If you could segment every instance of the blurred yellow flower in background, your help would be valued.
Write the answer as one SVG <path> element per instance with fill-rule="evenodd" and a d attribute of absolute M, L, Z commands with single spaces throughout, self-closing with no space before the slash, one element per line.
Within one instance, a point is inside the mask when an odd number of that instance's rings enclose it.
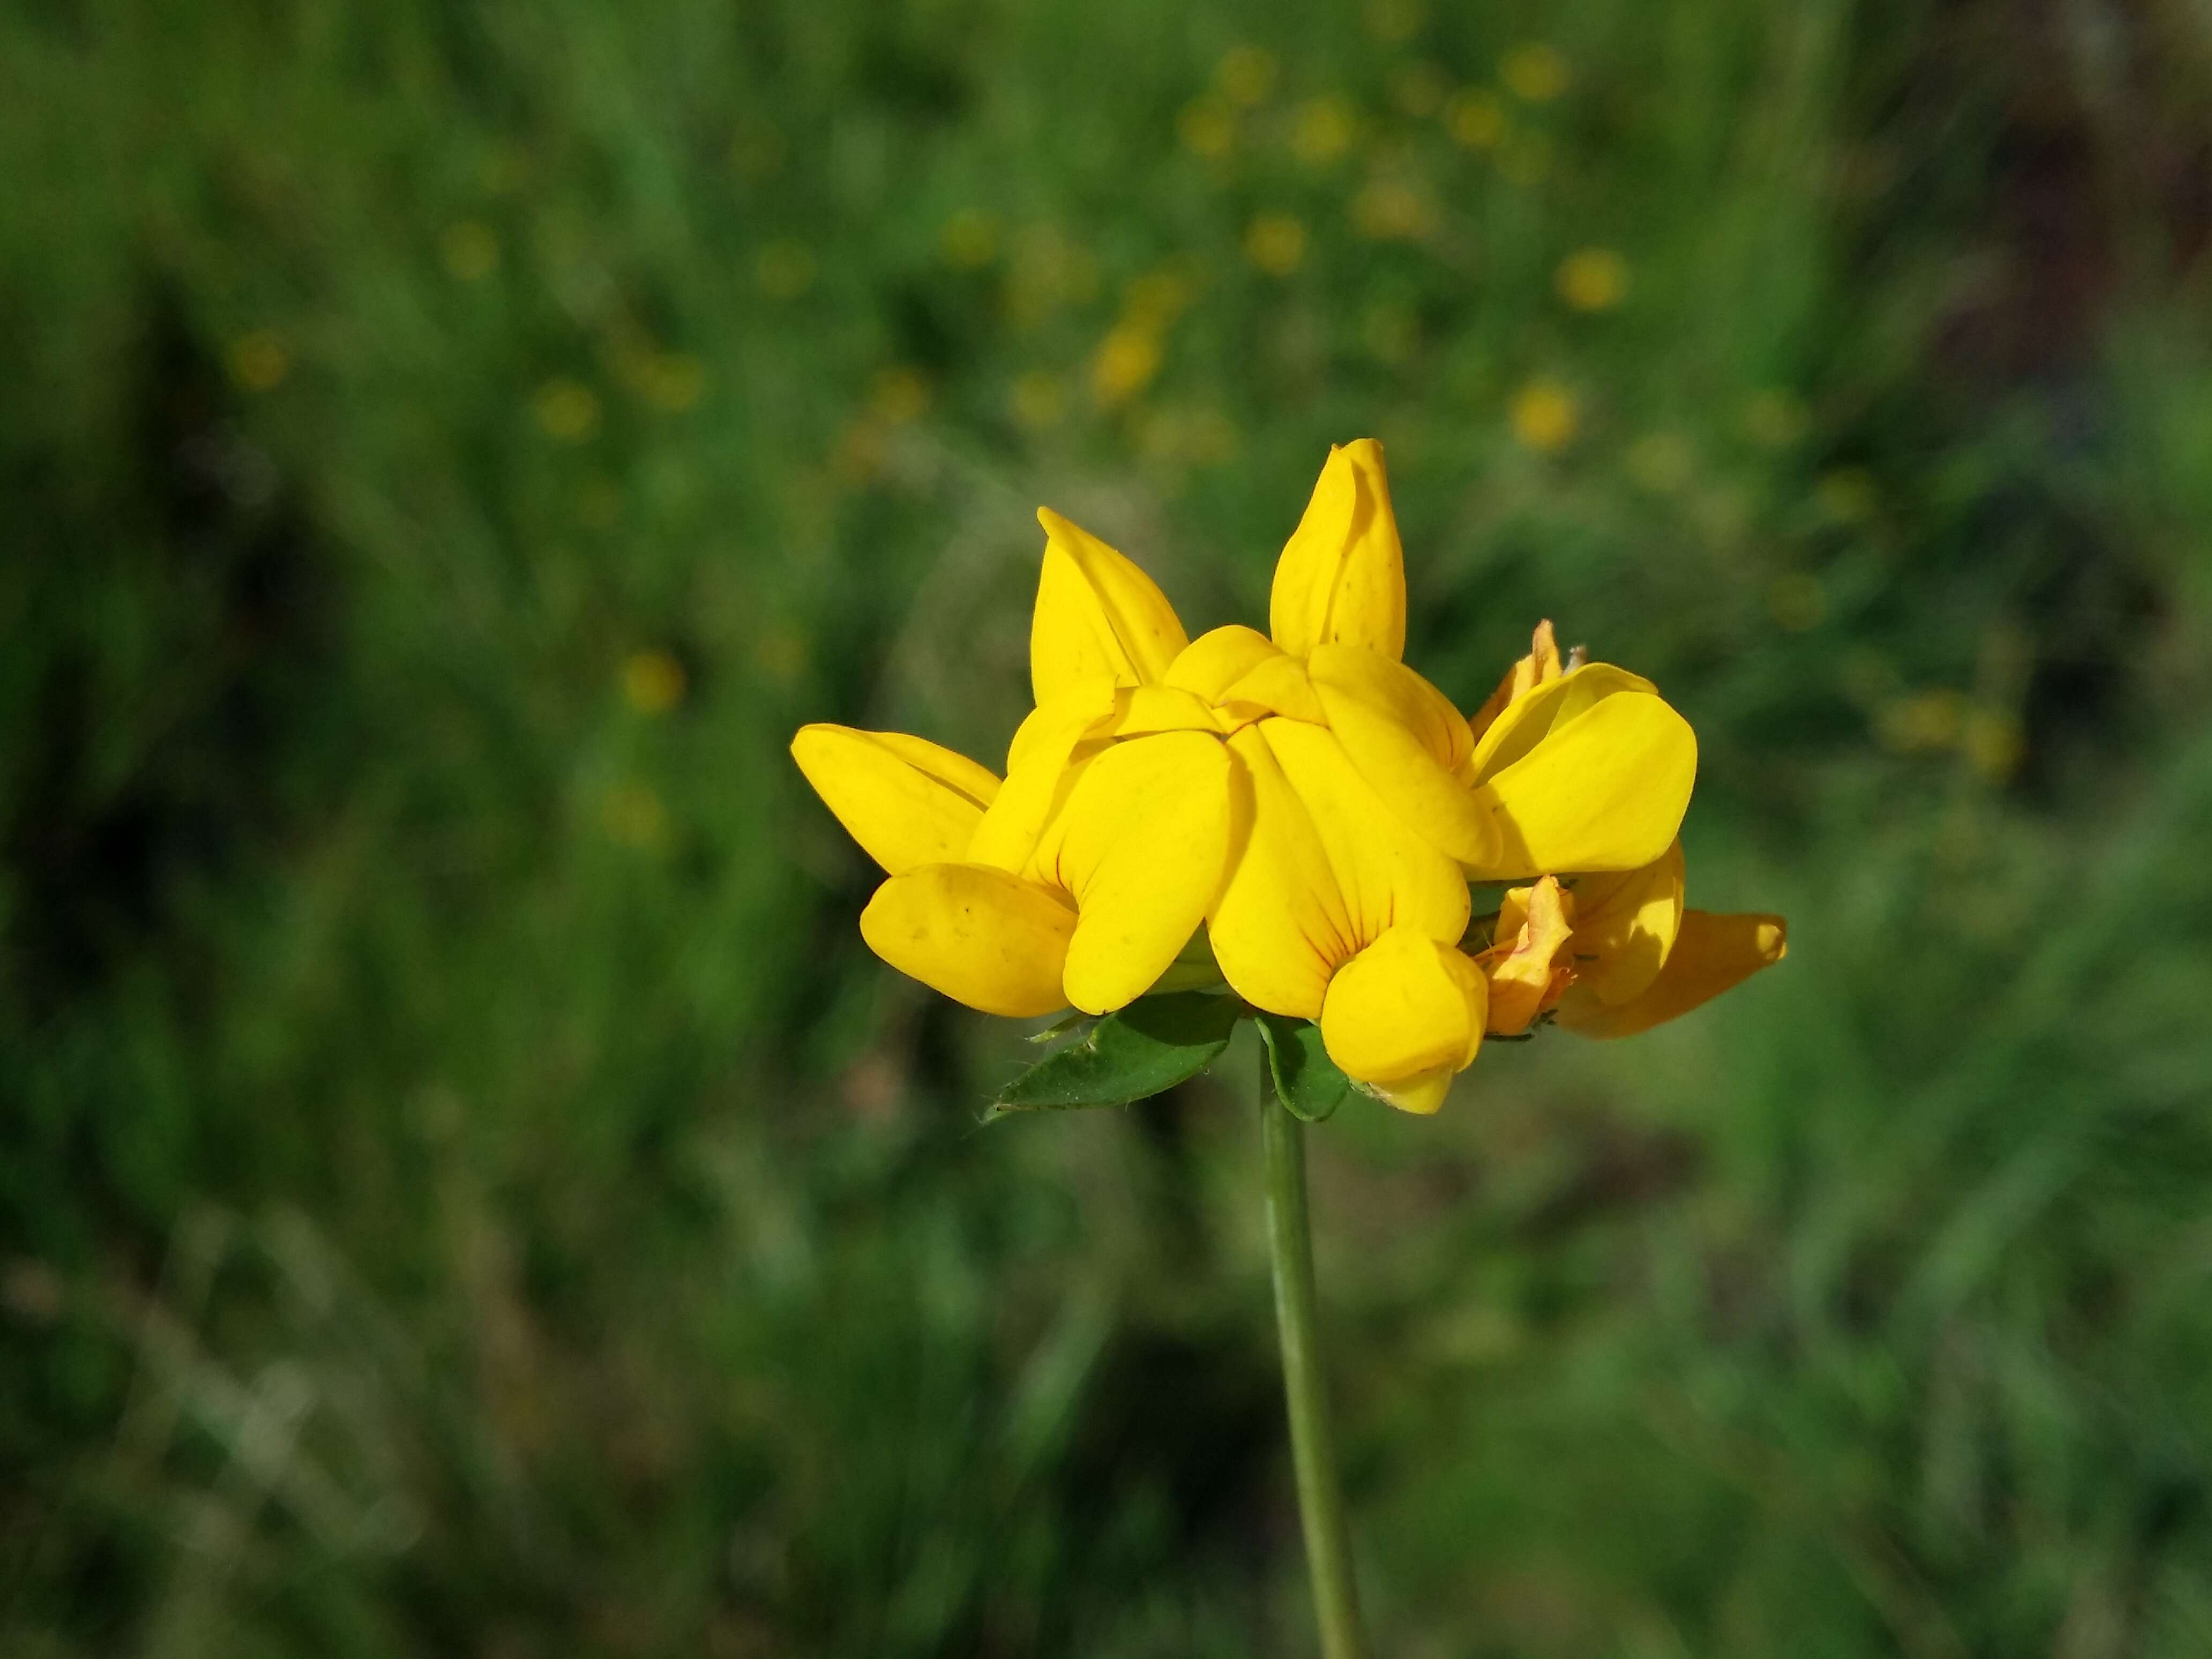
<path fill-rule="evenodd" d="M 873 381 L 868 404 L 872 415 L 890 425 L 906 424 L 920 418 L 927 410 L 931 401 L 931 388 L 926 377 L 917 369 L 907 365 L 893 365 L 878 371 Z"/>
<path fill-rule="evenodd" d="M 581 382 L 568 377 L 557 377 L 543 384 L 532 398 L 532 409 L 538 425 L 548 436 L 562 442 L 580 442 L 595 434 L 600 426 L 601 407 L 598 395 Z"/>
<path fill-rule="evenodd" d="M 770 242 L 759 252 L 755 264 L 755 278 L 763 293 L 771 299 L 787 300 L 798 297 L 813 286 L 818 264 L 814 255 L 803 243 L 787 238 Z"/>
<path fill-rule="evenodd" d="M 1532 104 L 1557 99 L 1566 89 L 1570 77 L 1568 64 L 1562 53 L 1547 43 L 1531 41 L 1511 47 L 1499 61 L 1500 81 L 1517 97 Z"/>
<path fill-rule="evenodd" d="M 998 222 L 992 216 L 975 208 L 964 208 L 950 216 L 939 234 L 939 247 L 945 259 L 957 269 L 978 269 L 990 263 L 996 254 L 1000 240 Z"/>
<path fill-rule="evenodd" d="M 1445 106 L 1444 118 L 1448 131 L 1455 142 L 1467 148 L 1490 149 L 1498 145 L 1506 133 L 1508 124 L 1504 106 L 1494 94 L 1484 90 L 1468 89 L 1454 94 Z"/>
<path fill-rule="evenodd" d="M 1744 431 L 1753 441 L 1771 449 L 1786 449 L 1801 441 L 1810 428 L 1811 415 L 1802 400 L 1786 388 L 1769 388 L 1754 393 L 1746 403 L 1743 418 Z"/>
<path fill-rule="evenodd" d="M 1305 225 L 1295 216 L 1281 213 L 1265 213 L 1253 218 L 1243 238 L 1246 254 L 1255 266 L 1272 276 L 1285 276 L 1296 270 L 1304 259 L 1308 240 Z"/>
<path fill-rule="evenodd" d="M 1631 446 L 1625 459 L 1629 475 L 1639 486 L 1655 494 L 1668 495 L 1680 490 L 1688 482 L 1696 466 L 1696 457 L 1687 440 L 1672 430 L 1645 434 Z"/>
<path fill-rule="evenodd" d="M 653 716 L 671 711 L 684 700 L 689 679 L 680 662 L 665 648 L 636 652 L 625 659 L 621 675 L 624 698 L 634 711 Z"/>
<path fill-rule="evenodd" d="M 491 228 L 478 220 L 462 220 L 447 227 L 440 238 L 440 254 L 446 270 L 457 280 L 467 282 L 479 281 L 495 272 L 501 262 L 501 245 Z"/>
<path fill-rule="evenodd" d="M 1338 160 L 1349 149 L 1356 131 L 1356 117 L 1349 101 L 1338 94 L 1323 94 L 1306 100 L 1295 112 L 1290 141 L 1294 155 L 1309 165 L 1322 166 Z"/>
<path fill-rule="evenodd" d="M 1059 424 L 1066 415 L 1066 392 L 1060 378 L 1043 370 L 1030 370 L 1018 376 L 1010 392 L 1010 404 L 1015 420 L 1024 428 L 1033 431 L 1045 429 Z"/>
<path fill-rule="evenodd" d="M 1183 147 L 1193 154 L 1211 161 L 1225 156 L 1235 145 L 1237 128 L 1235 109 L 1218 97 L 1206 94 L 1187 104 L 1177 117 L 1177 135 Z"/>
<path fill-rule="evenodd" d="M 1576 436 L 1579 422 L 1578 406 L 1572 394 L 1553 380 L 1536 380 L 1524 386 L 1514 397 L 1510 406 L 1510 418 L 1515 435 L 1523 446 L 1540 453 L 1551 454 L 1565 447 Z"/>
<path fill-rule="evenodd" d="M 1431 234 L 1437 226 L 1438 214 L 1432 198 L 1422 186 L 1406 179 L 1387 178 L 1372 180 L 1362 188 L 1352 204 L 1353 221 L 1362 234 L 1375 240 L 1421 240 Z"/>
<path fill-rule="evenodd" d="M 1215 73 L 1215 84 L 1229 102 L 1242 107 L 1252 107 L 1262 102 L 1274 88 L 1279 72 L 1279 62 L 1274 52 L 1253 45 L 1241 45 L 1231 48 L 1223 58 Z"/>
<path fill-rule="evenodd" d="M 1091 374 L 1093 393 L 1100 403 L 1109 407 L 1122 404 L 1148 386 L 1157 375 L 1164 356 L 1158 331 L 1139 322 L 1128 321 L 1117 325 L 1103 338 L 1091 361 Z"/>
<path fill-rule="evenodd" d="M 1574 310 L 1594 313 L 1611 309 L 1621 304 L 1630 286 L 1627 263 L 1617 251 L 1604 246 L 1590 246 L 1571 252 L 1561 263 L 1555 275 L 1555 287 L 1561 298 Z"/>
<path fill-rule="evenodd" d="M 289 351 L 273 331 L 259 330 L 246 334 L 232 342 L 225 355 L 225 366 L 232 381 L 243 390 L 256 392 L 271 391 L 289 376 L 292 362 Z"/>

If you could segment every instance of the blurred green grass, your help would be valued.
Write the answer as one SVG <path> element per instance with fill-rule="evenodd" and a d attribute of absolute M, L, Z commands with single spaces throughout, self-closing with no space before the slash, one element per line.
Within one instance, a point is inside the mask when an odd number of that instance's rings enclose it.
<path fill-rule="evenodd" d="M 783 758 L 804 719 L 900 726 L 996 758 L 1020 712 L 1036 502 L 1065 509 L 1146 562 L 1195 626 L 1251 617 L 1328 441 L 1386 441 L 1416 603 L 1410 658 L 1474 702 L 1539 617 L 1659 680 L 1701 733 L 1692 902 L 1790 915 L 1789 964 L 1683 1025 L 1615 1049 L 1554 1040 L 1487 1056 L 1435 1122 L 1349 1111 L 1316 1138 L 1320 1249 L 1365 1585 L 1385 1650 L 1410 1656 L 2201 1654 L 2210 1642 L 2212 751 L 2205 744 L 2212 360 L 2203 257 L 2212 39 L 2184 8 L 1711 1 L 1482 9 L 962 3 L 155 7 L 38 0 L 0 16 L 0 463 L 9 551 L 0 576 L 0 1643 L 10 1654 L 1250 1654 L 1306 1650 L 1256 1201 L 1249 1056 L 1146 1109 L 975 1131 L 975 1110 L 1018 1045 L 882 969 L 853 927 L 872 876 Z"/>

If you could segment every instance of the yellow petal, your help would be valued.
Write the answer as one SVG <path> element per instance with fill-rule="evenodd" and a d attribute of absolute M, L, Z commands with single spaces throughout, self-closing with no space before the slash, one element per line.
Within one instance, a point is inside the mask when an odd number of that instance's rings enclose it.
<path fill-rule="evenodd" d="M 893 877 L 879 888 L 861 915 L 861 933 L 872 950 L 890 965 L 969 1006 L 990 1013 L 1022 1018 L 1049 1013 L 1066 1005 L 1062 988 L 1063 964 L 1078 921 L 1074 913 L 1043 887 L 998 869 L 959 863 L 929 864 Z"/>
<path fill-rule="evenodd" d="M 1364 1090 L 1397 1109 L 1413 1115 L 1432 1115 L 1441 1108 L 1461 1067 L 1445 1066 L 1409 1079 L 1395 1080 L 1389 1084 L 1364 1084 Z"/>
<path fill-rule="evenodd" d="M 1683 913 L 1680 931 L 1658 975 L 1639 996 L 1611 1007 L 1571 987 L 1559 1008 L 1558 1024 L 1590 1037 L 1613 1038 L 1635 1035 L 1692 1010 L 1786 956 L 1786 924 L 1781 917 L 1769 915 L 1717 915 L 1692 909 Z"/>
<path fill-rule="evenodd" d="M 1696 740 L 1686 721 L 1656 695 L 1626 691 L 1603 699 L 1552 731 L 1522 757 L 1496 773 L 1474 793 L 1493 806 L 1502 844 L 1493 861 L 1476 861 L 1475 879 L 1519 879 L 1549 872 L 1600 872 L 1632 869 L 1658 859 L 1674 837 L 1689 799 L 1696 770 Z"/>
<path fill-rule="evenodd" d="M 1173 661 L 1163 682 L 1168 686 L 1189 691 L 1210 704 L 1218 702 L 1226 689 L 1262 662 L 1282 656 L 1275 646 L 1256 630 L 1239 625 L 1228 625 L 1210 630 L 1190 643 Z"/>
<path fill-rule="evenodd" d="M 1573 884 L 1576 994 L 1590 997 L 1608 1006 L 1619 1006 L 1642 994 L 1657 976 L 1678 933 L 1683 915 L 1685 871 L 1679 840 L 1656 861 L 1630 872 L 1583 875 Z"/>
<path fill-rule="evenodd" d="M 1407 927 L 1437 941 L 1456 942 L 1465 932 L 1471 908 L 1467 880 L 1454 860 L 1399 820 L 1348 757 L 1341 740 L 1329 729 L 1287 720 L 1269 719 L 1257 726 L 1304 808 L 1325 851 L 1350 931 L 1349 945 L 1357 951 L 1394 927 Z"/>
<path fill-rule="evenodd" d="M 1496 946 L 1480 962 L 1490 987 L 1488 1030 L 1493 1035 L 1516 1036 L 1526 1030 L 1540 1013 L 1557 1000 L 1571 969 L 1570 945 L 1574 933 L 1575 902 L 1553 876 L 1545 876 L 1531 888 L 1516 890 L 1517 902 L 1510 907 L 1522 915 L 1513 933 L 1505 932 L 1506 910 L 1502 908 Z"/>
<path fill-rule="evenodd" d="M 1446 700 L 1415 672 L 1374 653 L 1341 646 L 1318 649 L 1309 660 L 1308 670 L 1330 724 L 1353 764 L 1401 821 L 1440 850 L 1467 865 L 1487 865 L 1496 860 L 1501 847 L 1490 805 L 1471 791 L 1453 769 L 1468 753 L 1465 725 Z"/>
<path fill-rule="evenodd" d="M 1412 1084 L 1441 1070 L 1448 1076 L 1472 1062 L 1481 1042 L 1487 1018 L 1488 988 L 1480 970 L 1462 952 L 1411 928 L 1392 928 L 1336 972 L 1328 988 L 1320 1024 L 1330 1058 L 1353 1079 L 1382 1086 Z"/>
<path fill-rule="evenodd" d="M 1592 664 L 1538 684 L 1534 690 L 1513 699 L 1482 734 L 1468 764 L 1468 775 L 1480 783 L 1526 755 L 1549 733 L 1605 698 L 1626 691 L 1657 695 L 1652 683 L 1610 664 Z"/>
<path fill-rule="evenodd" d="M 1276 645 L 1298 657 L 1327 642 L 1343 642 L 1376 650 L 1394 659 L 1402 655 L 1406 629 L 1406 593 L 1401 547 L 1389 500 L 1382 448 L 1375 441 L 1364 439 L 1332 450 L 1299 524 L 1287 543 L 1278 563 L 1271 594 L 1270 626 Z"/>
<path fill-rule="evenodd" d="M 1124 1006 L 1151 988 L 1184 948 L 1220 892 L 1230 854 L 1232 824 L 1228 753 L 1217 736 L 1185 731 L 1137 738 L 1114 744 L 1089 763 L 1039 844 L 1034 865 L 1036 878 L 1073 896 L 1079 918 L 1066 951 L 1064 985 L 1068 1001 L 1088 1012 L 1103 1013 Z"/>
<path fill-rule="evenodd" d="M 1058 697 L 1033 709 L 1018 727 L 1009 749 L 1007 778 L 981 818 L 965 855 L 969 860 L 1018 872 L 1028 864 L 1053 811 L 1073 786 L 1076 750 L 1115 715 L 1117 691 L 1110 681 L 1095 677 L 1075 682 Z"/>
<path fill-rule="evenodd" d="M 1279 652 L 1259 663 L 1230 686 L 1218 701 L 1222 712 L 1234 722 L 1246 723 L 1273 714 L 1325 726 L 1328 715 L 1309 677 L 1304 662 Z"/>
<path fill-rule="evenodd" d="M 1031 671 L 1036 702 L 1041 707 L 1079 680 L 1102 676 L 1115 685 L 1158 684 L 1188 641 L 1166 596 L 1139 568 L 1119 552 L 1047 507 L 1037 514 L 1048 536 L 1031 628 Z"/>
<path fill-rule="evenodd" d="M 790 749 L 806 779 L 862 848 L 894 877 L 919 865 L 962 860 L 1000 783 L 994 774 L 963 756 L 908 734 L 865 732 L 835 725 L 816 724 L 801 728 Z"/>
<path fill-rule="evenodd" d="M 1241 848 L 1208 921 L 1212 949 L 1228 982 L 1246 1001 L 1271 1012 L 1309 1019 L 1318 1018 L 1331 973 L 1357 949 L 1325 846 L 1257 726 L 1249 726 L 1228 738 Z"/>
<path fill-rule="evenodd" d="M 1096 729 L 1092 734 L 1123 738 L 1177 731 L 1195 731 L 1218 735 L 1222 728 L 1207 703 L 1189 691 L 1166 686 L 1121 688 L 1115 692 L 1112 716 Z"/>
<path fill-rule="evenodd" d="M 1416 738 L 1445 771 L 1453 771 L 1469 759 L 1473 740 L 1468 724 L 1448 697 L 1417 672 L 1395 659 L 1366 648 L 1351 645 L 1324 645 L 1311 653 L 1306 669 L 1314 684 L 1348 696 L 1389 716 Z"/>

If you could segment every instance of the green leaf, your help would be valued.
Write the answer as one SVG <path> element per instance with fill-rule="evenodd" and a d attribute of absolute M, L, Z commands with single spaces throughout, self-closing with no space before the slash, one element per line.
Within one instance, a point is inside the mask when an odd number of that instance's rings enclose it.
<path fill-rule="evenodd" d="M 1014 1112 L 1126 1104 L 1161 1092 L 1205 1069 L 1226 1047 L 1237 1020 L 1249 1011 L 1235 996 L 1189 992 L 1145 998 L 1100 1020 L 1083 1036 L 1029 1068 L 1003 1088 L 985 1115 L 986 1122 Z"/>
<path fill-rule="evenodd" d="M 1255 1017 L 1264 1042 L 1278 1098 L 1292 1115 L 1308 1122 L 1320 1122 L 1331 1116 L 1355 1086 L 1328 1055 L 1318 1026 L 1313 1023 L 1262 1012 Z"/>

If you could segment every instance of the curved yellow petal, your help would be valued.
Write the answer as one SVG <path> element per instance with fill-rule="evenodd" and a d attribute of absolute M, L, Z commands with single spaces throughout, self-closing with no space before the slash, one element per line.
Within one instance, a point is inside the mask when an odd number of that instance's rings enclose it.
<path fill-rule="evenodd" d="M 1246 726 L 1227 739 L 1225 747 L 1235 763 L 1231 781 L 1242 834 L 1229 878 L 1207 921 L 1213 951 L 1227 981 L 1247 1002 L 1271 1012 L 1309 1019 L 1318 1018 L 1331 973 L 1357 949 L 1326 849 L 1310 818 L 1257 726 Z"/>
<path fill-rule="evenodd" d="M 1328 715 L 1301 660 L 1277 653 L 1256 665 L 1226 690 L 1218 702 L 1224 713 L 1235 720 L 1249 721 L 1275 714 L 1317 725 L 1326 725 Z"/>
<path fill-rule="evenodd" d="M 1395 1080 L 1387 1084 L 1363 1083 L 1364 1091 L 1380 1098 L 1395 1108 L 1416 1115 L 1433 1115 L 1443 1104 L 1451 1085 L 1462 1067 L 1446 1065 L 1411 1078 Z"/>
<path fill-rule="evenodd" d="M 1261 663 L 1283 655 L 1265 635 L 1249 627 L 1231 624 L 1211 629 L 1191 642 L 1173 661 L 1163 680 L 1165 685 L 1189 691 L 1210 704 L 1217 702 L 1230 686 Z"/>
<path fill-rule="evenodd" d="M 1514 698 L 1486 727 L 1468 763 L 1466 775 L 1479 784 L 1525 756 L 1549 733 L 1611 696 L 1631 692 L 1656 695 L 1656 687 L 1649 681 L 1610 664 L 1595 663 L 1537 684 L 1534 689 Z"/>
<path fill-rule="evenodd" d="M 1344 694 L 1391 718 L 1419 742 L 1446 772 L 1455 770 L 1468 760 L 1474 743 L 1468 725 L 1450 700 L 1418 672 L 1390 656 L 1358 646 L 1334 644 L 1316 647 L 1306 665 L 1312 684 Z"/>
<path fill-rule="evenodd" d="M 1102 676 L 1115 685 L 1158 684 L 1188 640 L 1169 601 L 1151 578 L 1123 555 L 1048 508 L 1039 508 L 1038 517 L 1048 534 L 1031 631 L 1031 673 L 1036 702 L 1041 707 L 1079 680 Z"/>
<path fill-rule="evenodd" d="M 1562 1027 L 1596 1038 L 1619 1038 L 1638 1034 L 1694 1009 L 1786 956 L 1786 923 L 1779 915 L 1748 914 L 1719 915 L 1694 910 L 1685 911 L 1674 944 L 1657 976 L 1642 994 L 1616 1006 L 1608 1006 L 1578 986 L 1571 988 L 1559 1005 L 1557 1021 Z"/>
<path fill-rule="evenodd" d="M 1333 447 L 1304 514 L 1279 557 L 1271 592 L 1270 629 L 1279 647 L 1301 657 L 1323 643 L 1341 642 L 1365 647 L 1395 659 L 1403 654 L 1407 604 L 1401 545 L 1392 511 L 1381 445 L 1370 438 Z"/>
<path fill-rule="evenodd" d="M 1618 1006 L 1641 994 L 1658 975 L 1679 933 L 1684 911 L 1685 866 L 1679 839 L 1656 861 L 1631 871 L 1581 876 L 1573 885 L 1576 991 L 1608 1006 Z"/>
<path fill-rule="evenodd" d="M 1466 931 L 1471 907 L 1467 881 L 1455 860 L 1397 818 L 1351 760 L 1340 739 L 1329 729 L 1288 720 L 1269 719 L 1257 727 L 1304 806 L 1327 855 L 1355 951 L 1395 927 L 1408 927 L 1432 939 L 1455 943 Z"/>
<path fill-rule="evenodd" d="M 1194 731 L 1218 735 L 1221 727 L 1208 703 L 1189 691 L 1168 686 L 1144 686 L 1116 690 L 1111 717 L 1096 729 L 1093 735 L 1125 738 L 1176 731 Z"/>
<path fill-rule="evenodd" d="M 792 742 L 791 753 L 810 783 L 854 838 L 887 872 L 894 876 L 921 865 L 962 859 L 1000 783 L 994 774 L 963 756 L 908 734 L 866 732 L 836 725 L 813 724 L 802 728 Z"/>
<path fill-rule="evenodd" d="M 1116 714 L 1116 688 L 1106 678 L 1094 677 L 1075 682 L 1056 698 L 1033 709 L 1018 727 L 1009 748 L 1007 777 L 982 817 L 965 854 L 969 860 L 1018 872 L 1027 865 L 1054 808 L 1065 799 L 1074 781 L 1073 769 L 1079 749 Z"/>
<path fill-rule="evenodd" d="M 1552 730 L 1529 752 L 1495 774 L 1474 793 L 1493 806 L 1502 844 L 1494 860 L 1474 861 L 1475 879 L 1522 879 L 1552 872 L 1600 872 L 1632 869 L 1658 859 L 1675 836 L 1690 797 L 1696 770 L 1696 738 L 1686 721 L 1656 695 L 1631 692 L 1608 696 Z"/>
<path fill-rule="evenodd" d="M 1329 646 L 1314 653 L 1308 671 L 1330 724 L 1355 767 L 1401 822 L 1449 856 L 1467 865 L 1488 865 L 1499 854 L 1500 842 L 1490 804 L 1475 794 L 1453 769 L 1469 753 L 1464 721 L 1436 690 L 1413 672 L 1370 651 Z"/>
<path fill-rule="evenodd" d="M 1038 878 L 1074 896 L 1079 919 L 1066 951 L 1063 983 L 1068 1002 L 1089 1012 L 1103 1013 L 1124 1006 L 1150 988 L 1185 948 L 1221 890 L 1231 848 L 1231 762 L 1218 738 L 1183 730 L 1136 738 L 1107 748 L 1087 765 L 1039 844 L 1033 867 Z"/>
<path fill-rule="evenodd" d="M 1352 1079 L 1375 1085 L 1413 1085 L 1440 1071 L 1447 1077 L 1472 1062 L 1480 1047 L 1487 1019 L 1489 988 L 1478 966 L 1454 945 L 1441 943 L 1411 927 L 1390 929 L 1336 972 L 1328 988 L 1321 1018 L 1322 1038 L 1331 1059 Z"/>
<path fill-rule="evenodd" d="M 1075 914 L 1044 887 L 1000 870 L 966 863 L 926 865 L 893 877 L 880 886 L 860 919 L 863 938 L 888 964 L 971 1008 L 1003 1016 L 1023 1018 L 1048 1014 L 1066 1005 L 1062 986 L 1064 962 L 1078 921 Z"/>

